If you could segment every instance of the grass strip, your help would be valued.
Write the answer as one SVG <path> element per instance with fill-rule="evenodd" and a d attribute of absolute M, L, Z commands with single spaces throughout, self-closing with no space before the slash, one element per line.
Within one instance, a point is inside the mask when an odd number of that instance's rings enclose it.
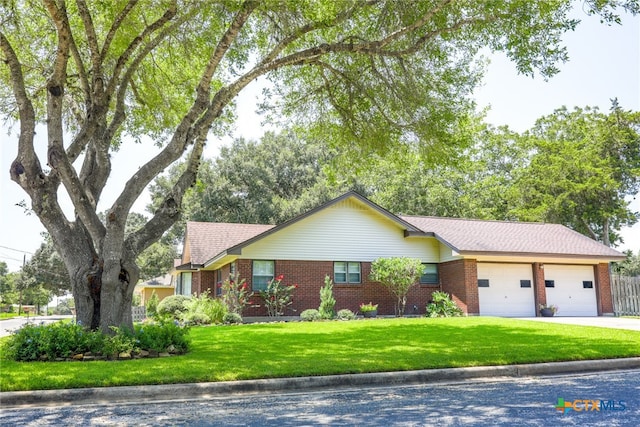
<path fill-rule="evenodd" d="M 640 332 L 633 331 L 488 317 L 468 317 L 437 319 L 418 318 L 406 319 L 380 319 L 353 321 L 274 323 L 191 328 L 192 347 L 188 354 L 176 357 L 125 361 L 60 362 L 24 362 L 0 361 L 0 391 L 8 391 L 200 382 L 409 370 L 454 367 L 482 366 L 640 356 Z"/>

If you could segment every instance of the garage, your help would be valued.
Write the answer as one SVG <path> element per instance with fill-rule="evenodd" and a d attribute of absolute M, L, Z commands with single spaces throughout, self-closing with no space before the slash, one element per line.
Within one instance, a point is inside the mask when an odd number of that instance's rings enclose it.
<path fill-rule="evenodd" d="M 597 316 L 597 304 L 594 274 L 594 267 L 590 265 L 552 265 L 544 264 L 545 286 L 547 304 L 552 304 L 558 306 L 558 311 L 555 316 Z"/>
<path fill-rule="evenodd" d="M 535 307 L 532 266 L 531 264 L 509 264 L 487 263 L 477 263 L 478 291 L 480 315 L 512 317 L 526 317 L 535 316 Z"/>

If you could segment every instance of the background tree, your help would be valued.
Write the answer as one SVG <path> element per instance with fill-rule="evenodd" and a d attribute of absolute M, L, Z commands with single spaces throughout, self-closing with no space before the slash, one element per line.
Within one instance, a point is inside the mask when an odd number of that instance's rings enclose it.
<path fill-rule="evenodd" d="M 4 305 L 15 304 L 18 302 L 18 297 L 19 295 L 16 284 L 17 273 L 11 273 L 8 271 L 8 267 L 6 263 L 0 260 L 0 303 Z"/>
<path fill-rule="evenodd" d="M 627 256 L 627 259 L 623 261 L 614 263 L 612 269 L 614 271 L 618 274 L 625 276 L 633 277 L 640 276 L 640 249 L 635 255 L 630 249 L 624 252 Z"/>
<path fill-rule="evenodd" d="M 403 316 L 406 304 L 406 297 L 410 289 L 413 285 L 417 284 L 423 271 L 423 267 L 420 259 L 408 258 L 378 258 L 372 262 L 371 271 L 369 278 L 373 281 L 379 282 L 393 294 L 396 298 L 396 303 L 395 312 L 397 316 Z"/>
<path fill-rule="evenodd" d="M 621 240 L 617 233 L 623 225 L 631 226 L 639 220 L 639 214 L 630 210 L 626 197 L 637 194 L 640 189 L 640 112 L 625 111 L 614 101 L 610 114 L 601 113 L 597 108 L 575 108 L 571 111 L 564 107 L 538 120 L 534 128 L 526 134 L 527 148 L 531 154 L 529 164 L 521 169 L 516 183 L 518 199 L 514 212 L 520 219 L 564 224 L 609 246 Z"/>
<path fill-rule="evenodd" d="M 61 258 L 57 252 L 50 237 L 47 233 L 41 233 L 44 241 L 28 262 L 26 263 L 21 272 L 24 277 L 29 279 L 35 284 L 49 290 L 52 294 L 60 296 L 69 291 L 70 287 L 69 277 L 64 264 Z"/>
<path fill-rule="evenodd" d="M 568 18 L 570 1 L 532 2 L 528 0 L 484 2 L 366 0 L 356 1 L 271 2 L 245 1 L 203 2 L 164 0 L 98 2 L 50 0 L 19 0 L 0 3 L 0 50 L 2 54 L 0 100 L 3 118 L 19 121 L 18 153 L 10 169 L 11 178 L 28 194 L 32 207 L 50 235 L 69 273 L 79 321 L 109 333 L 112 325 L 132 328 L 131 299 L 140 274 L 136 261 L 139 254 L 157 240 L 179 219 L 184 193 L 194 184 L 206 141 L 222 135 L 233 116 L 229 108 L 244 87 L 263 75 L 276 82 L 278 112 L 297 113 L 300 120 L 309 122 L 320 116 L 339 143 L 362 141 L 381 148 L 390 143 L 417 144 L 454 151 L 447 135 L 462 124 L 473 105 L 468 99 L 481 74 L 479 51 L 485 47 L 506 52 L 522 73 L 553 75 L 556 63 L 568 57 L 559 43 L 562 33 L 575 27 L 577 21 Z M 108 211 L 106 224 L 100 221 L 96 208 L 112 170 L 109 152 L 132 139 L 152 141 L 161 146 L 158 154 L 134 173 Z M 186 159 L 185 169 L 146 225 L 126 236 L 125 227 L 134 202 L 158 174 L 180 159 Z M 636 1 L 589 1 L 585 8 L 612 22 L 617 18 L 612 9 L 621 4 L 638 12 Z M 36 124 L 43 123 L 47 141 L 46 170 L 35 150 Z M 68 219 L 58 201 L 58 190 L 63 190 L 73 203 L 73 218 Z"/>

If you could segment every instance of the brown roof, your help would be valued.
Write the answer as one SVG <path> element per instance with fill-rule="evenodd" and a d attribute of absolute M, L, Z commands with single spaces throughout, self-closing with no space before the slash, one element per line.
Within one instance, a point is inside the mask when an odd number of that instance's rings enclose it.
<path fill-rule="evenodd" d="M 189 245 L 190 259 L 185 260 L 185 262 L 190 262 L 195 265 L 201 265 L 228 249 L 236 245 L 260 234 L 274 227 L 273 225 L 251 224 L 219 223 L 197 222 L 187 222 L 185 243 Z"/>
<path fill-rule="evenodd" d="M 496 253 L 564 255 L 594 257 L 624 258 L 623 254 L 564 226 L 559 224 L 495 221 L 412 216 L 400 217 L 425 232 L 432 232 L 442 241 L 450 246 L 459 253 Z"/>

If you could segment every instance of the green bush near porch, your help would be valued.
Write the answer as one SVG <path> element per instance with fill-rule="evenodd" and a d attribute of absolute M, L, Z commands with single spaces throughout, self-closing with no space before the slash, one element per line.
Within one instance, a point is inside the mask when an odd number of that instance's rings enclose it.
<path fill-rule="evenodd" d="M 104 361 L 82 362 L 14 362 L 2 360 L 0 374 L 0 391 L 179 383 L 390 371 L 472 366 L 495 365 L 640 356 L 640 332 L 592 327 L 585 327 L 510 319 L 482 317 L 460 317 L 456 318 L 401 318 L 358 321 L 272 323 L 225 326 L 192 327 L 190 331 L 191 344 L 189 353 L 177 357 L 110 362 Z"/>

